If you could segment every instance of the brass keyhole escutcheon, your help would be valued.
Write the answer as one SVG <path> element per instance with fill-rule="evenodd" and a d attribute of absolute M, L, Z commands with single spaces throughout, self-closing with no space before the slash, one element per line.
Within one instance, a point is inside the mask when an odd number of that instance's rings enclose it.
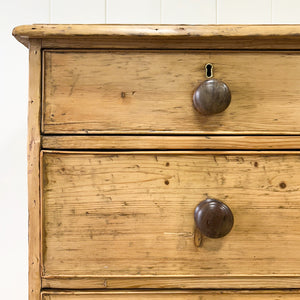
<path fill-rule="evenodd" d="M 206 77 L 208 78 L 212 78 L 214 76 L 213 71 L 213 64 L 211 63 L 207 63 L 205 66 L 206 73 Z"/>

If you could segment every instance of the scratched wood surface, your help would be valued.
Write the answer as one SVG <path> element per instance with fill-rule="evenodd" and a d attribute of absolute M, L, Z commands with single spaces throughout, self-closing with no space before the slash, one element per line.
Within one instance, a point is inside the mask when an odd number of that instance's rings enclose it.
<path fill-rule="evenodd" d="M 256 134 L 300 134 L 299 104 L 300 98 L 300 55 L 296 52 L 243 52 L 147 51 L 45 51 L 44 58 L 43 133 L 77 133 L 81 134 L 92 133 L 136 133 L 153 134 L 157 133 L 174 134 L 178 133 L 187 134 L 203 133 L 208 134 Z M 192 103 L 193 90 L 205 79 L 204 65 L 208 62 L 213 63 L 215 77 L 227 83 L 232 93 L 232 102 L 225 112 L 210 116 L 203 116 L 194 109 Z"/>
<path fill-rule="evenodd" d="M 41 106 L 41 40 L 34 40 L 30 42 L 29 61 L 29 88 L 28 111 L 28 130 L 27 153 L 28 175 L 28 229 L 29 237 L 28 260 L 28 294 L 30 300 L 40 300 L 41 280 L 40 274 L 41 272 L 41 244 L 40 203 L 40 172 L 40 154 L 41 144 L 40 140 Z"/>
<path fill-rule="evenodd" d="M 212 25 L 170 25 L 148 24 L 144 25 L 130 24 L 119 25 L 109 24 L 35 24 L 31 25 L 23 25 L 15 27 L 12 34 L 17 37 L 30 38 L 66 38 L 70 37 L 77 38 L 88 38 L 109 36 L 115 36 L 119 38 L 121 36 L 133 36 L 137 37 L 146 36 L 152 37 L 156 36 L 163 39 L 170 38 L 183 37 L 187 39 L 191 39 L 191 37 L 216 38 L 214 37 L 233 38 L 250 37 L 259 39 L 264 38 L 283 39 L 288 37 L 292 38 L 299 39 L 299 25 L 294 24 L 288 25 Z"/>
<path fill-rule="evenodd" d="M 170 38 L 168 39 L 159 37 L 155 38 L 147 36 L 143 37 L 125 36 L 114 36 L 103 38 L 96 37 L 86 38 L 75 37 L 70 36 L 65 38 L 53 38 L 47 37 L 42 39 L 42 48 L 45 49 L 101 49 L 158 49 L 162 50 L 169 49 L 193 49 L 197 50 L 201 49 L 226 50 L 230 50 L 234 49 L 239 50 L 299 50 L 300 48 L 299 37 L 295 36 L 277 37 L 271 38 L 273 37 L 262 35 L 259 38 L 251 36 L 238 37 L 238 38 L 222 36 L 191 38 L 184 37 Z M 28 42 L 26 38 L 17 37 L 18 40 L 26 46 Z M 299 26 L 296 30 L 300 31 Z"/>
<path fill-rule="evenodd" d="M 230 276 L 224 277 L 208 276 L 204 277 L 178 276 L 171 276 L 167 277 L 163 276 L 145 276 L 147 277 L 135 276 L 116 277 L 106 276 L 99 277 L 93 276 L 54 276 L 42 277 L 42 288 L 47 289 L 103 289 L 109 290 L 114 289 L 174 289 L 178 288 L 183 289 L 286 289 L 287 287 L 295 289 L 299 288 L 300 284 L 300 276 L 279 276 L 274 274 L 271 276 Z"/>
<path fill-rule="evenodd" d="M 139 299 L 143 300 L 156 299 L 173 300 L 171 299 L 200 300 L 237 300 L 241 299 L 245 300 L 249 300 L 270 299 L 268 300 L 281 299 L 289 300 L 296 299 L 300 299 L 300 295 L 299 291 L 295 291 L 291 292 L 287 291 L 253 291 L 255 292 L 247 291 L 163 291 L 145 291 L 139 292 L 135 291 L 97 292 L 44 292 L 42 300 L 68 300 L 72 299 L 85 300 L 102 300 L 119 299 L 124 300 Z"/>
<path fill-rule="evenodd" d="M 236 150 L 259 149 L 267 150 L 268 149 L 276 150 L 283 149 L 300 149 L 300 136 L 241 136 L 237 135 L 233 136 L 149 136 L 118 135 L 108 136 L 79 135 L 75 136 L 59 135 L 44 135 L 42 138 L 42 148 L 47 149 L 93 149 L 97 150 L 102 149 L 139 149 L 143 150 L 148 149 L 178 150 L 183 149 L 231 149 Z"/>
<path fill-rule="evenodd" d="M 299 276 L 300 258 L 300 204 L 299 175 L 300 161 L 298 153 L 244 153 L 209 154 L 199 152 L 157 153 L 87 153 L 57 152 L 45 151 L 43 155 L 43 186 L 42 190 L 43 206 L 43 276 L 50 279 L 59 276 L 91 276 L 105 276 L 110 277 L 135 276 L 135 282 L 140 277 L 172 276 L 176 277 L 185 276 L 209 278 L 244 276 L 290 276 L 291 282 L 294 276 Z M 221 239 L 195 238 L 193 214 L 196 205 L 208 197 L 213 197 L 226 203 L 232 210 L 235 220 L 234 227 L 228 235 Z M 227 288 L 220 283 L 219 288 Z M 261 287 L 259 281 L 255 287 Z M 287 282 L 286 287 L 293 285 Z"/>
<path fill-rule="evenodd" d="M 35 24 L 31 25 L 16 26 L 13 31 L 13 35 L 22 43 L 27 46 L 29 38 L 41 38 L 43 43 L 43 48 L 68 48 L 72 47 L 79 48 L 86 48 L 90 47 L 103 48 L 157 48 L 162 49 L 166 48 L 173 49 L 179 48 L 184 49 L 299 49 L 299 25 L 199 25 L 160 25 L 156 24 L 148 25 L 110 25 L 104 24 L 100 25 L 92 24 L 87 25 L 73 24 Z"/>

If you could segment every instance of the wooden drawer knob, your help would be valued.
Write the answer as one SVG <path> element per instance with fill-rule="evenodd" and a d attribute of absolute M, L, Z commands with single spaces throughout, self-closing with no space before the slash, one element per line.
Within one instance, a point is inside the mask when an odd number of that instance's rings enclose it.
<path fill-rule="evenodd" d="M 231 93 L 229 87 L 223 82 L 219 80 L 215 79 L 208 79 L 200 84 L 194 93 L 193 98 L 193 103 L 196 110 L 203 114 L 207 115 L 216 114 L 224 111 L 229 105 L 231 101 Z"/>
<path fill-rule="evenodd" d="M 219 238 L 223 237 L 231 231 L 234 221 L 233 215 L 230 209 L 227 205 L 220 201 L 215 199 L 206 199 L 198 204 L 195 210 L 194 216 L 196 225 L 199 229 L 201 233 L 210 238 Z"/>

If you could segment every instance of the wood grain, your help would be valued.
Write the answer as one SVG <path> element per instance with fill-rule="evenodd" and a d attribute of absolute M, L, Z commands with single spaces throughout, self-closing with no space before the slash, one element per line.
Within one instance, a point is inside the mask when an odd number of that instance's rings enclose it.
<path fill-rule="evenodd" d="M 12 34 L 29 49 L 28 184 L 29 226 L 29 300 L 172 299 L 250 299 L 299 299 L 300 273 L 300 195 L 299 154 L 300 142 L 299 96 L 300 64 L 299 52 L 300 46 L 300 25 L 260 26 L 221 25 L 211 26 L 151 25 L 40 25 L 17 26 Z M 205 78 L 204 64 L 213 63 L 216 78 L 228 84 L 233 96 L 229 109 L 217 116 L 203 117 L 192 106 L 193 91 Z M 208 197 L 214 197 L 229 205 L 236 221 L 232 230 L 225 238 L 214 240 L 203 237 L 194 226 L 194 210 L 198 203 Z M 78 151 L 39 151 L 43 149 L 74 149 Z M 226 289 L 211 291 L 198 289 Z M 254 289 L 249 291 L 227 289 Z"/>
<path fill-rule="evenodd" d="M 156 153 L 95 153 L 47 152 L 43 153 L 43 278 L 76 277 L 135 277 L 135 285 L 142 277 L 174 277 L 174 285 L 180 286 L 180 277 L 209 278 L 224 278 L 249 277 L 248 285 L 252 287 L 251 276 L 271 277 L 270 282 L 273 276 L 289 277 L 286 288 L 293 286 L 293 277 L 299 277 L 300 253 L 300 241 L 298 232 L 300 227 L 299 178 L 298 171 L 300 167 L 299 153 L 244 153 L 204 154 L 200 152 Z M 204 238 L 199 248 L 194 245 L 194 210 L 198 203 L 209 196 L 220 200 L 229 205 L 236 220 L 232 231 L 222 239 L 215 240 Z M 229 288 L 221 282 L 214 283 L 220 288 Z M 256 287 L 261 287 L 262 283 L 258 281 Z"/>
<path fill-rule="evenodd" d="M 189 36 L 189 38 L 193 37 L 216 37 L 221 36 L 225 38 L 234 37 L 234 38 L 243 37 L 270 38 L 275 37 L 279 38 L 292 37 L 296 39 L 299 37 L 299 25 L 282 25 L 278 26 L 274 25 L 214 25 L 207 26 L 199 25 L 128 25 L 106 25 L 88 24 L 90 25 L 78 24 L 34 24 L 32 25 L 23 25 L 15 27 L 13 31 L 13 35 L 16 36 L 35 38 L 59 37 L 63 38 L 72 37 L 79 37 L 124 36 L 149 36 L 151 37 L 156 36 L 161 38 L 172 37 L 184 37 Z"/>
<path fill-rule="evenodd" d="M 137 38 L 129 36 L 116 38 L 112 36 L 113 37 L 101 38 L 75 38 L 71 37 L 65 38 L 46 38 L 42 39 L 42 45 L 43 49 L 108 49 L 159 49 L 163 50 L 168 49 L 177 49 L 188 50 L 192 49 L 196 50 L 203 49 L 210 49 L 214 50 L 218 49 L 223 50 L 259 50 L 300 50 L 300 44 L 297 39 L 292 37 L 270 38 L 258 38 L 252 37 L 236 38 L 212 37 L 196 39 L 186 37 L 166 39 L 157 38 L 141 37 Z M 25 45 L 27 40 L 17 37 L 17 39 Z"/>
<path fill-rule="evenodd" d="M 43 110 L 43 132 L 47 134 L 65 133 L 78 134 L 100 133 L 175 134 L 264 134 L 300 134 L 299 104 L 300 86 L 300 55 L 296 52 L 225 52 L 169 51 L 165 52 L 149 51 L 45 51 L 45 59 Z M 213 63 L 216 78 L 228 84 L 232 94 L 232 102 L 225 112 L 210 116 L 203 116 L 196 111 L 192 104 L 193 91 L 205 78 L 204 65 L 208 62 Z"/>
<path fill-rule="evenodd" d="M 74 291 L 64 292 L 44 292 L 42 300 L 67 300 L 71 299 L 90 300 L 95 300 L 99 299 L 103 300 L 118 299 L 126 300 L 137 299 L 145 300 L 152 299 L 161 299 L 170 300 L 174 299 L 197 300 L 201 299 L 202 300 L 237 300 L 241 299 L 246 300 L 273 299 L 286 299 L 284 300 L 300 299 L 300 294 L 298 290 L 294 291 L 223 291 L 158 291 L 117 291 L 95 292 L 78 292 Z"/>
<path fill-rule="evenodd" d="M 201 240 L 203 235 L 210 238 L 221 238 L 228 234 L 231 230 L 233 226 L 234 220 L 232 213 L 229 207 L 219 200 L 207 198 L 206 200 L 201 201 L 195 209 L 194 215 L 195 225 L 199 229 L 201 236 Z M 200 247 L 201 245 L 201 241 L 200 244 L 196 243 L 195 242 L 195 246 Z M 196 235 L 194 232 L 194 241 Z M 195 228 L 195 232 L 199 232 Z"/>
<path fill-rule="evenodd" d="M 294 49 L 300 49 L 299 43 L 300 39 L 299 35 L 300 29 L 299 25 L 215 25 L 142 25 L 78 25 L 35 24 L 15 27 L 12 34 L 27 47 L 29 38 L 40 38 L 46 42 L 52 39 L 50 47 L 64 47 L 69 46 L 76 47 L 76 43 L 80 44 L 79 48 L 91 47 L 93 43 L 100 47 L 126 47 L 171 48 L 169 47 L 192 49 L 190 48 L 205 49 L 215 49 L 219 48 L 236 49 L 258 48 L 277 49 L 283 48 Z"/>
<path fill-rule="evenodd" d="M 220 113 L 224 111 L 230 105 L 231 99 L 231 95 L 230 90 L 227 85 L 223 82 L 219 80 L 213 78 L 204 81 L 197 87 L 194 93 L 193 98 L 193 103 L 195 108 L 202 114 L 206 115 L 210 115 Z"/>
<path fill-rule="evenodd" d="M 198 149 L 229 149 L 238 150 L 261 149 L 265 150 L 272 149 L 289 149 L 291 150 L 300 149 L 300 136 L 220 136 L 136 136 L 132 135 L 102 136 L 89 136 L 85 135 L 71 136 L 66 135 L 60 136 L 51 136 L 44 135 L 42 138 L 42 147 L 46 149 L 93 149 L 97 150 L 104 149 L 159 149 L 163 150 Z"/>
<path fill-rule="evenodd" d="M 192 276 L 183 277 L 179 276 L 165 277 L 154 276 L 150 277 L 139 276 L 131 277 L 117 277 L 105 276 L 107 277 L 89 276 L 82 277 L 76 276 L 59 276 L 42 278 L 42 288 L 65 289 L 86 289 L 87 287 L 91 289 L 126 289 L 130 288 L 135 289 L 139 288 L 142 289 L 167 289 L 180 287 L 182 289 L 218 289 L 223 288 L 230 289 L 286 289 L 287 287 L 294 288 L 299 288 L 300 284 L 300 277 L 292 276 L 274 276 L 238 276 L 218 277 L 214 276 L 210 277 L 190 277 Z"/>
<path fill-rule="evenodd" d="M 41 40 L 30 40 L 29 63 L 29 89 L 28 112 L 28 148 L 27 152 L 28 158 L 28 201 L 29 219 L 28 223 L 29 239 L 29 300 L 40 300 L 41 278 L 40 276 L 41 272 L 40 258 L 41 254 L 40 250 L 41 244 L 40 234 L 41 230 L 40 217 L 40 188 L 39 184 L 40 178 L 39 168 L 40 147 L 41 97 Z"/>

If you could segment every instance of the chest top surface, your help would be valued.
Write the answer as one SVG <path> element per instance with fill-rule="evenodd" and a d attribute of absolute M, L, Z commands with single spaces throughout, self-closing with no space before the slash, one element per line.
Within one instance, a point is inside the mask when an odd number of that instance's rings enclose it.
<path fill-rule="evenodd" d="M 300 49 L 300 25 L 95 25 L 73 25 L 36 24 L 19 26 L 14 29 L 13 34 L 19 41 L 28 46 L 30 39 L 43 39 L 43 48 L 51 47 L 55 44 L 57 48 L 69 46 L 78 47 L 94 47 L 133 48 L 137 47 L 148 48 L 203 49 Z"/>

